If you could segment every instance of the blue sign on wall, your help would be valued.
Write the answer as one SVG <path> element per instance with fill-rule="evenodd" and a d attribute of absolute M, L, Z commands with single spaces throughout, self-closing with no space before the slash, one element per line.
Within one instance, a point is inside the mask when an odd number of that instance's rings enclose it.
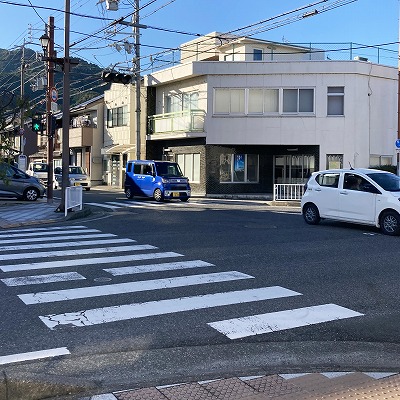
<path fill-rule="evenodd" d="M 397 148 L 400 148 L 400 139 L 396 140 L 395 144 Z"/>

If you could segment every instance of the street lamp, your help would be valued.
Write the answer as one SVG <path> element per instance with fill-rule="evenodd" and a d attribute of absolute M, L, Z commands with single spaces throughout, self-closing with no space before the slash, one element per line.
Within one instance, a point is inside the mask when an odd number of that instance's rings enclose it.
<path fill-rule="evenodd" d="M 49 41 L 50 43 L 50 37 L 46 34 L 48 33 L 44 33 L 40 38 L 41 48 L 42 46 L 43 51 L 45 56 L 47 56 Z"/>

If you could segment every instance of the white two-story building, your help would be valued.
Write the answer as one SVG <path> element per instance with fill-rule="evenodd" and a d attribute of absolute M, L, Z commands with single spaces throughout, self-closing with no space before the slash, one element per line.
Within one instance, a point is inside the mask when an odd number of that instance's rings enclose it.
<path fill-rule="evenodd" d="M 171 68 L 155 72 L 145 77 L 148 98 L 153 99 L 148 105 L 147 158 L 176 160 L 189 178 L 194 192 L 209 194 L 272 193 L 274 183 L 304 183 L 312 171 L 335 167 L 372 167 L 380 165 L 396 165 L 395 142 L 397 138 L 397 95 L 398 73 L 396 68 L 359 60 L 333 61 L 326 59 L 322 50 L 247 38 L 232 37 L 213 33 L 181 45 L 181 63 Z"/>

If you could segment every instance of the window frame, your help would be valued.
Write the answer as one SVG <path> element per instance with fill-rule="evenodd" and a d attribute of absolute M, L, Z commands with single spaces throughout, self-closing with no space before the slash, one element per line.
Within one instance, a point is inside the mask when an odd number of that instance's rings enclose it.
<path fill-rule="evenodd" d="M 225 153 L 220 155 L 219 184 L 258 184 L 260 176 L 259 175 L 259 154 L 241 153 Z M 249 182 L 249 166 L 249 156 L 256 157 L 257 164 L 256 165 L 256 179 Z M 222 162 L 220 162 L 224 160 L 228 161 L 229 168 L 226 172 L 230 179 L 228 180 L 221 180 L 222 170 Z M 243 180 L 237 180 L 234 178 L 238 176 L 238 174 L 243 171 Z M 242 161 L 241 156 L 245 156 Z"/>
<path fill-rule="evenodd" d="M 327 86 L 327 116 L 330 117 L 343 117 L 345 114 L 345 87 L 343 86 Z M 336 113 L 331 113 L 330 110 L 330 103 L 333 102 L 333 98 L 335 100 L 341 99 L 341 103 L 340 105 L 342 110 L 342 114 Z M 344 91 L 340 92 L 329 91 L 331 89 L 341 89 Z"/>

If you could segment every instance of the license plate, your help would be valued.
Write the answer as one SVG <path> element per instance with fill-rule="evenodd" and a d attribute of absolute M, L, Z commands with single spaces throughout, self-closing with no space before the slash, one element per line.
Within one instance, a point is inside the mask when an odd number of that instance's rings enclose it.
<path fill-rule="evenodd" d="M 179 192 L 173 192 L 172 195 L 174 197 L 179 197 Z"/>

